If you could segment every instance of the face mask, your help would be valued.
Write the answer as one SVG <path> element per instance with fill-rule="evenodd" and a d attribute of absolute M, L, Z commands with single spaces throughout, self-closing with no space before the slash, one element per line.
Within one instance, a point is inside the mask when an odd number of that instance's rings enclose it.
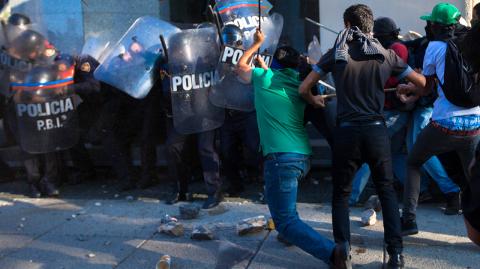
<path fill-rule="evenodd" d="M 428 40 L 433 40 L 434 36 L 432 30 L 431 32 L 431 28 L 429 24 L 428 23 L 425 27 L 426 36 Z"/>

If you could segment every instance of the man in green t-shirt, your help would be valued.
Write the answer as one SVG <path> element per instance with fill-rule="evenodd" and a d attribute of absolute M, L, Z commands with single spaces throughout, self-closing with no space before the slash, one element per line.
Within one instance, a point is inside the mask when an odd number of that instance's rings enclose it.
<path fill-rule="evenodd" d="M 299 53 L 289 47 L 280 47 L 273 57 L 280 67 L 279 69 L 272 69 L 267 67 L 260 57 L 256 58 L 262 68 L 252 68 L 248 62 L 263 43 L 264 37 L 260 30 L 256 30 L 254 46 L 248 49 L 239 61 L 237 72 L 244 81 L 254 85 L 257 119 L 260 136 L 260 142 L 264 156 L 264 175 L 266 200 L 277 230 L 286 240 L 296 245 L 305 251 L 335 268 L 351 268 L 349 248 L 346 243 L 337 244 L 321 235 L 301 220 L 298 215 L 296 207 L 298 181 L 307 174 L 310 167 L 309 158 L 312 152 L 310 147 L 307 133 L 304 126 L 304 112 L 306 104 L 297 91 L 301 83 L 297 69 L 299 62 Z"/>

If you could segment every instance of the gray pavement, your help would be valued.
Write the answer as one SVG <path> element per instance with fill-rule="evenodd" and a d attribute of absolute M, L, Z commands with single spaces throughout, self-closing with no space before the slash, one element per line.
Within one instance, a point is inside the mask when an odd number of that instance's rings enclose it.
<path fill-rule="evenodd" d="M 266 205 L 245 201 L 223 203 L 221 210 L 202 211 L 198 219 L 185 221 L 186 232 L 183 237 L 176 238 L 156 233 L 162 214 L 178 215 L 178 206 L 168 206 L 156 199 L 136 197 L 133 202 L 122 199 L 105 200 L 93 199 L 32 199 L 0 195 L 0 269 L 79 268 L 86 269 L 109 268 L 129 269 L 152 268 L 163 254 L 172 256 L 172 268 L 246 268 L 248 261 L 252 260 L 250 268 L 328 268 L 324 264 L 295 247 L 287 247 L 276 240 L 276 231 L 267 236 L 267 232 L 241 237 L 236 235 L 235 224 L 244 218 L 262 215 L 269 216 Z M 429 205 L 420 207 L 418 221 L 422 231 L 419 235 L 405 239 L 405 249 L 407 268 L 480 268 L 480 249 L 472 245 L 466 237 L 462 216 L 444 216 L 439 207 Z M 381 268 L 383 233 L 381 218 L 375 226 L 363 227 L 359 225 L 361 209 L 355 207 L 351 213 L 354 268 Z M 298 205 L 301 217 L 327 237 L 332 238 L 330 206 L 309 203 Z M 204 224 L 214 230 L 216 237 L 214 241 L 194 241 L 189 238 L 191 231 L 196 224 Z M 258 254 L 252 255 L 265 237 L 267 237 Z"/>

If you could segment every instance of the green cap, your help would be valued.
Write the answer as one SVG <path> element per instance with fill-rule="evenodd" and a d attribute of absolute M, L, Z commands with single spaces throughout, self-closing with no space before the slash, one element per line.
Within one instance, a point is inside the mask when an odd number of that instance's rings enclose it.
<path fill-rule="evenodd" d="M 454 5 L 447 3 L 441 3 L 436 5 L 433 9 L 431 14 L 422 16 L 421 15 L 420 19 L 428 21 L 445 25 L 450 25 L 458 23 L 459 18 L 461 17 L 461 13 Z"/>

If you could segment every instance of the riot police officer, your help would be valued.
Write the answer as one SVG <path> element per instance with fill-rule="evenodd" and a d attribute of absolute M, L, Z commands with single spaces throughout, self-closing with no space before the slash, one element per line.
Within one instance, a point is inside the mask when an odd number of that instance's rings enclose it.
<path fill-rule="evenodd" d="M 92 141 L 88 137 L 91 127 L 95 122 L 103 102 L 102 93 L 100 92 L 101 86 L 100 82 L 93 77 L 93 73 L 99 64 L 97 60 L 88 55 L 80 55 L 74 58 L 75 64 L 75 71 L 73 88 L 82 100 L 81 104 L 77 108 L 79 123 L 80 141 L 68 151 L 75 170 L 73 174 L 69 179 L 69 184 L 73 185 L 81 183 L 89 179 L 94 179 L 96 175 L 93 162 L 84 144 Z"/>

